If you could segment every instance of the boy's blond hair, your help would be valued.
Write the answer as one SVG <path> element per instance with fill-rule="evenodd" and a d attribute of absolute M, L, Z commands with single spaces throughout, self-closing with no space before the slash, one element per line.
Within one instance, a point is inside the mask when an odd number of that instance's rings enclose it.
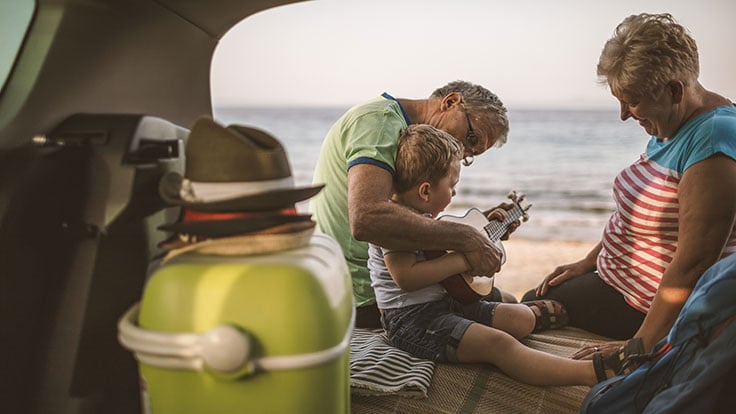
<path fill-rule="evenodd" d="M 426 124 L 413 124 L 402 130 L 400 134 L 395 165 L 396 170 L 393 181 L 395 193 L 402 193 L 423 182 L 428 182 L 433 185 L 437 183 L 448 174 L 452 166 L 458 165 L 463 156 L 463 146 L 448 133 Z"/>

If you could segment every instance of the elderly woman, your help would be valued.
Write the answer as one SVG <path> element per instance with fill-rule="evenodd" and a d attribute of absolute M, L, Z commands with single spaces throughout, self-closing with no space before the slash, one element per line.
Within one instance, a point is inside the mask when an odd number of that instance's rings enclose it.
<path fill-rule="evenodd" d="M 567 307 L 571 325 L 612 338 L 631 340 L 597 345 L 581 349 L 574 358 L 587 358 L 600 351 L 604 357 L 621 352 L 642 352 L 650 349 L 667 334 L 700 275 L 719 259 L 736 251 L 736 234 L 734 227 L 736 212 L 736 108 L 730 100 L 709 90 L 699 83 L 699 59 L 695 40 L 668 14 L 627 16 L 604 46 L 597 69 L 599 79 L 608 86 L 619 102 L 621 120 L 632 118 L 651 136 L 644 154 L 615 178 L 613 192 L 617 207 L 604 230 L 601 242 L 582 260 L 557 267 L 536 289 L 527 293 L 524 301 L 543 297 L 563 302 Z"/>

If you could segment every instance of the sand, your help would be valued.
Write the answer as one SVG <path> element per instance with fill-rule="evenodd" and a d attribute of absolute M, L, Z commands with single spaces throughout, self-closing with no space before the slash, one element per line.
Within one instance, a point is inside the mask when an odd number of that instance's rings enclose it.
<path fill-rule="evenodd" d="M 503 243 L 507 256 L 507 262 L 496 276 L 495 281 L 495 286 L 513 294 L 519 299 L 527 291 L 537 286 L 542 279 L 560 265 L 570 263 L 581 259 L 595 246 L 596 242 L 570 241 L 547 241 L 513 238 Z"/>

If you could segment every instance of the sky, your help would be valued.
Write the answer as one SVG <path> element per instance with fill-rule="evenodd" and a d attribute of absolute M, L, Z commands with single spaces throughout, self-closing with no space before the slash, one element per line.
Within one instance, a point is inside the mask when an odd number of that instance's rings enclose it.
<path fill-rule="evenodd" d="M 315 0 L 266 10 L 246 18 L 223 37 L 216 50 L 212 67 L 213 105 L 218 106 L 352 106 L 386 92 L 401 98 L 427 98 L 436 87 L 457 79 L 478 83 L 495 92 L 509 108 L 618 108 L 606 87 L 599 84 L 595 72 L 600 51 L 618 23 L 630 14 L 669 12 L 690 31 L 699 46 L 701 71 L 700 81 L 706 88 L 736 101 L 736 47 L 733 42 L 733 26 L 736 19 L 736 0 L 618 0 L 614 1 L 560 0 Z"/>

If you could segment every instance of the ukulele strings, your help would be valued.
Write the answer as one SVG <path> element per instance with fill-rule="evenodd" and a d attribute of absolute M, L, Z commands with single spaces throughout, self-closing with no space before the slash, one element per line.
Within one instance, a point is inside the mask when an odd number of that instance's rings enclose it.
<path fill-rule="evenodd" d="M 499 240 L 503 235 L 506 231 L 509 225 L 514 221 L 523 216 L 524 211 L 517 203 L 509 212 L 506 220 L 502 222 L 495 221 L 490 221 L 484 228 L 491 240 L 495 242 Z"/>

